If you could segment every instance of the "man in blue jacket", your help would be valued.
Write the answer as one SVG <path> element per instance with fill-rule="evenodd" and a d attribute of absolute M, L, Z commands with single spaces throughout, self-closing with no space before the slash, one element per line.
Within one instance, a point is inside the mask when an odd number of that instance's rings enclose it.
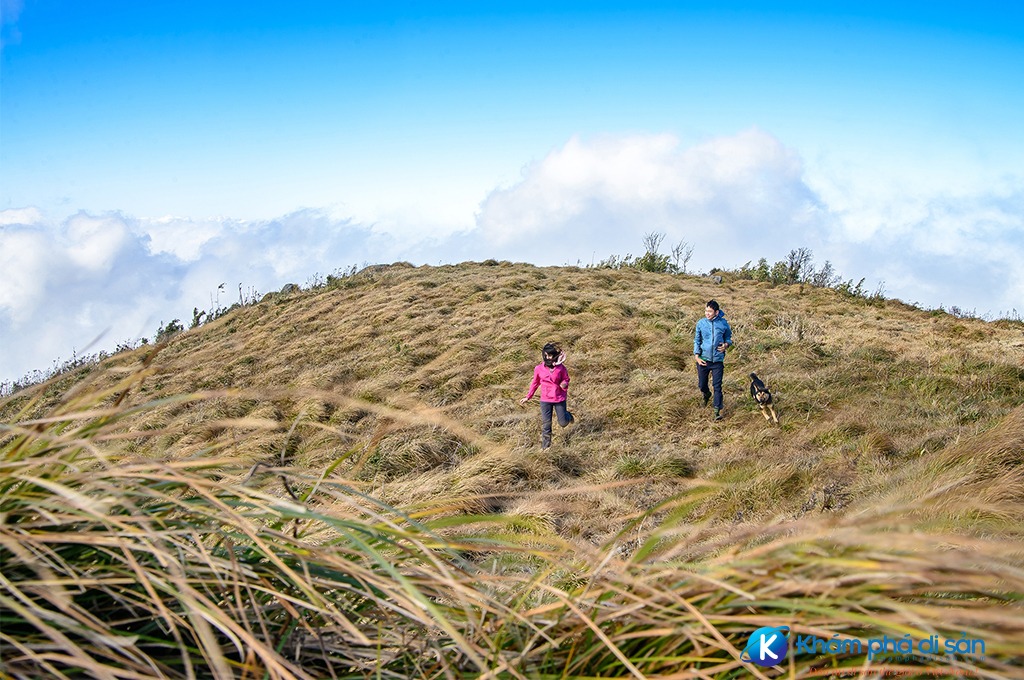
<path fill-rule="evenodd" d="M 698 320 L 695 330 L 694 352 L 698 375 L 698 386 L 703 395 L 703 405 L 707 406 L 713 392 L 708 388 L 708 379 L 710 375 L 713 389 L 714 420 L 721 420 L 723 405 L 722 383 L 724 371 L 725 352 L 731 345 L 731 329 L 718 303 L 712 299 L 707 302 L 705 310 L 705 318 Z"/>

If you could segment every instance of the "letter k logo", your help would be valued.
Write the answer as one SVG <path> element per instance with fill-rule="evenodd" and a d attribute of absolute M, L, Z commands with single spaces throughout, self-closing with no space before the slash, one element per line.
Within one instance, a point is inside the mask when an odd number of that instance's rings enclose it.
<path fill-rule="evenodd" d="M 770 657 L 773 660 L 778 660 L 778 655 L 774 653 L 770 647 L 776 640 L 779 634 L 775 633 L 769 638 L 763 635 L 760 639 L 759 650 L 759 658 L 763 661 Z"/>
<path fill-rule="evenodd" d="M 789 627 L 785 626 L 777 626 L 775 627 L 763 627 L 756 630 L 748 639 L 746 647 L 741 654 L 741 660 L 765 667 L 778 666 L 788 653 L 788 643 Z"/>

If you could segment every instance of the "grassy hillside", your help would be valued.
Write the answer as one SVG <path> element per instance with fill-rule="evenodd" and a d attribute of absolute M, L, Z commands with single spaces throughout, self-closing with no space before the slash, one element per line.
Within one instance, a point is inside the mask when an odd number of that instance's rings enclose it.
<path fill-rule="evenodd" d="M 631 270 L 587 270 L 504 263 L 468 264 L 442 267 L 374 267 L 322 289 L 274 297 L 176 337 L 152 361 L 152 375 L 130 401 L 213 390 L 213 398 L 150 410 L 131 427 L 165 434 L 127 446 L 141 457 L 202 455 L 210 447 L 250 465 L 288 463 L 315 474 L 329 467 L 387 502 L 403 504 L 452 494 L 490 494 L 486 510 L 539 514 L 568 536 L 599 542 L 695 479 L 723 485 L 694 510 L 692 519 L 714 517 L 731 523 L 780 521 L 807 513 L 840 512 L 854 503 L 869 505 L 894 474 L 938 456 L 943 449 L 998 423 L 1024 400 L 1024 324 L 991 323 L 923 312 L 892 301 L 873 304 L 826 289 L 655 274 Z M 713 424 L 696 391 L 692 349 L 693 326 L 711 297 L 719 300 L 734 330 L 735 348 L 726 360 L 726 421 Z M 540 453 L 537 403 L 519 407 L 544 342 L 562 342 L 572 377 L 570 404 L 578 424 L 556 433 L 554 448 Z M 782 420 L 778 428 L 761 419 L 747 393 L 750 371 L 756 371 L 772 387 Z M 111 362 L 128 368 L 149 350 Z M 595 490 L 557 496 L 549 492 L 583 486 Z M 244 418 L 253 431 L 220 421 Z"/>
<path fill-rule="evenodd" d="M 1016 675 L 1024 637 L 1019 566 L 1024 553 L 1024 324 L 961 319 L 889 301 L 867 301 L 827 289 L 618 270 L 555 268 L 488 262 L 439 267 L 372 267 L 313 290 L 274 295 L 177 336 L 160 348 L 144 347 L 2 401 L 7 447 L 31 448 L 18 437 L 87 449 L 116 465 L 203 470 L 204 481 L 234 493 L 256 494 L 269 517 L 282 512 L 272 499 L 310 507 L 320 519 L 304 523 L 304 539 L 331 545 L 332 518 L 350 511 L 354 498 L 403 509 L 403 517 L 429 522 L 431 535 L 462 542 L 492 535 L 494 520 L 518 543 L 466 551 L 474 565 L 525 578 L 532 586 L 554 574 L 559 593 L 590 593 L 603 567 L 618 574 L 607 593 L 639 592 L 639 602 L 659 602 L 697 572 L 708 579 L 692 598 L 724 619 L 683 618 L 631 620 L 616 634 L 659 641 L 677 626 L 711 626 L 670 667 L 706 668 L 705 675 L 749 674 L 736 659 L 739 636 L 760 625 L 800 622 L 806 634 L 863 633 L 867 621 L 890 633 L 963 630 L 988 637 L 995 652 L 985 669 L 992 678 Z M 692 353 L 693 327 L 710 297 L 720 301 L 736 341 L 725 366 L 725 421 L 713 422 L 696 389 Z M 553 448 L 539 450 L 538 405 L 519 406 L 544 343 L 553 339 L 565 347 L 572 380 L 569 399 L 578 424 L 556 432 Z M 746 392 L 751 370 L 771 386 L 782 422 L 777 426 L 763 420 Z M 608 666 L 581 666 L 572 672 L 587 675 L 633 673 L 614 653 Z M 573 663 L 552 653 L 555 645 L 532 671 L 543 674 Z M 720 598 L 727 592 L 751 593 L 762 609 Z M 442 635 L 464 642 L 468 632 L 445 624 Z M 566 566 L 562 545 L 590 567 Z M 664 659 L 640 674 L 668 674 Z M 472 649 L 504 645 L 489 637 Z M 615 650 L 599 634 L 595 646 Z"/>

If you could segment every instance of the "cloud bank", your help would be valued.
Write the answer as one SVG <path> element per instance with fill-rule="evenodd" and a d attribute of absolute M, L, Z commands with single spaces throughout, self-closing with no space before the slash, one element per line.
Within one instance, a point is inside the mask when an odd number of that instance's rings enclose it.
<path fill-rule="evenodd" d="M 1012 190 L 969 196 L 942 196 L 913 200 L 917 208 L 907 211 L 913 219 L 883 223 L 871 240 L 846 245 L 850 271 L 867 272 L 885 279 L 891 296 L 930 307 L 958 307 L 965 312 L 991 316 L 1024 316 L 1024 270 L 1020 266 L 1024 253 L 1024 185 Z"/>
<path fill-rule="evenodd" d="M 803 167 L 798 156 L 769 134 L 755 129 L 731 137 L 717 138 L 686 148 L 672 135 L 609 137 L 586 143 L 577 138 L 524 170 L 522 181 L 512 187 L 495 191 L 484 201 L 478 218 L 479 232 L 489 245 L 511 249 L 529 261 L 551 263 L 586 262 L 612 254 L 637 253 L 643 235 L 653 231 L 665 233 L 668 241 L 684 240 L 694 245 L 696 256 L 714 266 L 740 264 L 756 255 L 772 256 L 796 235 L 808 248 L 822 241 L 829 229 L 831 216 L 802 179 Z"/>
<path fill-rule="evenodd" d="M 640 254 L 644 234 L 663 231 L 668 246 L 682 240 L 694 246 L 691 271 L 782 259 L 793 248 L 810 247 L 819 266 L 829 259 L 844 278 L 866 278 L 869 291 L 884 280 L 886 294 L 930 307 L 953 306 L 980 314 L 1022 312 L 1024 277 L 1018 264 L 1024 256 L 1024 184 L 1011 182 L 985 196 L 894 196 L 885 204 L 854 208 L 856 195 L 842 196 L 843 186 L 829 189 L 843 210 L 832 210 L 808 182 L 801 157 L 767 132 L 754 129 L 689 145 L 670 135 L 608 136 L 591 140 L 574 138 L 523 169 L 519 182 L 493 190 L 480 204 L 474 229 L 435 237 L 413 225 L 360 224 L 325 210 L 302 210 L 268 221 L 180 218 L 139 218 L 115 212 L 98 215 L 79 213 L 54 223 L 34 208 L 0 211 L 0 346 L 0 381 L 14 379 L 71 357 L 155 334 L 158 326 L 178 317 L 188 324 L 193 308 L 206 309 L 277 289 L 289 282 L 302 284 L 352 265 L 406 260 L 418 265 L 493 258 L 547 264 L 589 264 L 612 255 Z"/>
<path fill-rule="evenodd" d="M 177 317 L 188 325 L 193 309 L 208 310 L 280 288 L 285 282 L 303 284 L 319 273 L 320 277 L 354 264 L 383 261 L 402 249 L 388 236 L 311 209 L 264 222 L 167 218 L 146 221 L 114 212 L 102 215 L 76 214 L 59 223 L 48 223 L 36 210 L 0 211 L 0 267 L 5 283 L 0 289 L 0 342 L 5 347 L 0 359 L 0 380 L 13 380 L 72 358 L 143 338 L 152 338 L 159 326 Z"/>
<path fill-rule="evenodd" d="M 613 254 L 640 253 L 644 234 L 654 231 L 666 233 L 665 246 L 683 240 L 695 247 L 691 269 L 735 268 L 764 257 L 771 263 L 784 258 L 792 248 L 811 248 L 818 267 L 829 261 L 844 279 L 864 279 L 868 292 L 881 287 L 886 295 L 930 307 L 954 307 L 983 316 L 1024 314 L 1024 270 L 1018 264 L 1024 256 L 1024 178 L 1007 178 L 1002 187 L 984 194 L 934 195 L 891 192 L 880 199 L 862 200 L 858 186 L 831 185 L 827 194 L 842 209 L 833 209 L 812 186 L 800 155 L 766 132 L 753 128 L 733 136 L 714 138 L 688 147 L 669 134 L 609 137 L 588 142 L 575 138 L 526 169 L 516 185 L 495 190 L 483 203 L 477 219 L 479 236 L 491 253 L 500 250 L 504 257 L 545 264 L 588 264 Z"/>

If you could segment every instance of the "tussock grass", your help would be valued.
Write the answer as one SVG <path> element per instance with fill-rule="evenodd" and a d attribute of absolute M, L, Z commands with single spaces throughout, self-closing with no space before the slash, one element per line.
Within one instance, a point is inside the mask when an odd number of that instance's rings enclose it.
<path fill-rule="evenodd" d="M 857 639 L 896 637 L 985 640 L 985 653 L 906 661 L 879 656 L 866 666 L 863 654 L 792 655 L 788 671 L 794 678 L 853 670 L 868 678 L 905 665 L 991 677 L 1019 677 L 1024 650 L 1022 539 L 992 525 L 986 536 L 922 529 L 936 516 L 995 513 L 1020 527 L 1024 410 L 1014 411 L 1003 423 L 962 444 L 975 453 L 971 463 L 952 449 L 927 464 L 938 466 L 929 480 L 909 469 L 884 488 L 865 490 L 869 502 L 842 516 L 790 518 L 735 525 L 690 521 L 695 508 L 723 494 L 755 491 L 740 485 L 684 480 L 661 488 L 654 479 L 487 495 L 472 480 L 507 476 L 528 488 L 531 471 L 545 466 L 477 437 L 478 453 L 444 475 L 455 488 L 403 510 L 368 495 L 366 485 L 337 474 L 355 449 L 315 476 L 294 465 L 286 448 L 253 467 L 233 456 L 225 439 L 195 453 L 189 444 L 172 445 L 160 460 L 146 460 L 133 451 L 166 434 L 134 429 L 134 421 L 169 406 L 218 409 L 234 398 L 281 407 L 325 401 L 326 395 L 304 391 L 267 394 L 194 393 L 137 403 L 129 398 L 153 373 L 149 370 L 80 391 L 43 415 L 0 424 L 0 655 L 9 677 L 183 678 L 464 677 L 769 677 L 779 674 L 741 661 L 747 636 L 757 627 L 788 625 L 795 635 Z M 436 409 L 400 409 L 334 394 L 332 415 L 365 413 L 358 422 L 377 419 L 380 440 L 423 428 L 473 440 L 462 426 Z M 610 541 L 572 540 L 564 520 L 601 497 L 617 504 L 647 493 L 653 505 L 635 504 Z M 242 418 L 219 425 L 241 437 L 278 427 L 275 421 Z M 334 433 L 333 426 L 296 417 L 289 430 Z M 770 476 L 784 486 L 801 473 L 782 463 Z M 788 492 L 759 488 L 768 497 Z M 972 493 L 952 493 L 958 483 Z"/>

